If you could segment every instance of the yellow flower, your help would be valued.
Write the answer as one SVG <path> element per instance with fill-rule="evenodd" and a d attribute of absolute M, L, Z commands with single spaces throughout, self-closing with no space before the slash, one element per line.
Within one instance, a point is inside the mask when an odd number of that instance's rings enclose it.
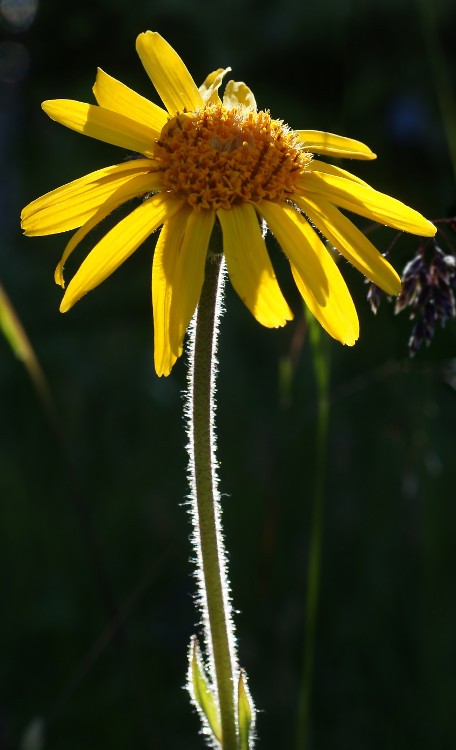
<path fill-rule="evenodd" d="M 353 265 L 388 294 L 399 294 L 401 280 L 388 262 L 339 209 L 347 210 L 391 227 L 424 236 L 434 236 L 436 229 L 423 216 L 395 199 L 377 191 L 349 172 L 314 158 L 314 154 L 368 160 L 376 157 L 368 147 L 357 141 L 321 131 L 292 130 L 265 111 L 258 111 L 252 91 L 243 83 L 228 81 L 222 100 L 217 93 L 227 70 L 215 70 L 198 89 L 180 57 L 159 34 L 149 31 L 138 35 L 136 48 L 142 62 L 166 109 L 159 107 L 99 69 L 93 90 L 97 106 L 69 100 L 45 101 L 42 106 L 49 117 L 78 132 L 134 152 L 134 158 L 97 171 L 61 187 L 30 203 L 22 212 L 22 225 L 26 235 L 45 235 L 78 229 L 67 244 L 54 278 L 63 287 L 63 264 L 86 234 L 116 208 L 133 198 L 141 198 L 141 203 L 111 229 L 92 249 L 69 284 L 59 309 L 67 312 L 82 296 L 102 282 L 156 230 L 162 226 L 153 257 L 152 283 L 155 365 L 158 375 L 167 375 L 182 352 L 184 335 L 200 298 L 211 232 L 217 220 L 222 230 L 223 250 L 231 283 L 256 320 L 267 327 L 280 327 L 294 316 L 280 290 L 264 241 L 263 222 L 267 224 L 290 262 L 292 274 L 305 303 L 327 332 L 344 344 L 353 345 L 360 331 L 354 303 L 334 259 L 320 238 L 319 232 Z"/>

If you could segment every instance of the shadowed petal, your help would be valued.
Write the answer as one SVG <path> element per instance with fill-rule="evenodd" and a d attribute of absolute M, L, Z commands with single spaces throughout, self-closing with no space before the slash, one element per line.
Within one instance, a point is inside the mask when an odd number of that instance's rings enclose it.
<path fill-rule="evenodd" d="M 324 196 L 328 201 L 342 208 L 389 226 L 422 236 L 435 236 L 436 229 L 433 224 L 426 219 L 419 213 L 396 199 L 375 190 L 367 185 L 359 184 L 329 173 L 315 172 L 304 174 L 298 182 L 298 188 L 302 191 L 301 195 L 305 199 L 308 193 L 317 193 Z"/>
<path fill-rule="evenodd" d="M 294 279 L 307 306 L 323 327 L 332 336 L 346 345 L 353 345 L 359 336 L 359 325 L 356 310 L 346 285 L 335 263 L 319 238 L 306 220 L 297 211 L 287 204 L 280 205 L 263 200 L 257 207 L 290 261 Z"/>
<path fill-rule="evenodd" d="M 180 208 L 181 202 L 171 200 L 161 194 L 157 194 L 148 199 L 110 230 L 91 251 L 69 284 L 60 307 L 60 312 L 66 312 L 86 293 L 97 286 L 111 274 L 141 245 L 143 241 L 171 215 Z"/>
<path fill-rule="evenodd" d="M 376 158 L 376 155 L 364 144 L 356 140 L 323 131 L 311 130 L 295 130 L 300 142 L 305 150 L 314 153 L 342 158 L 349 158 L 363 160 L 371 160 Z"/>
<path fill-rule="evenodd" d="M 267 327 L 280 327 L 294 317 L 280 290 L 261 232 L 257 215 L 253 206 L 246 204 L 229 210 L 218 209 L 217 214 L 222 228 L 224 253 L 231 282 L 237 293 L 259 323 Z"/>
<path fill-rule="evenodd" d="M 99 67 L 93 90 L 96 100 L 101 107 L 123 115 L 128 112 L 128 117 L 155 131 L 157 138 L 168 119 L 167 112 L 163 109 L 137 93 L 124 84 L 107 74 Z"/>
<path fill-rule="evenodd" d="M 334 247 L 363 274 L 388 294 L 393 295 L 399 294 L 401 287 L 400 278 L 394 269 L 360 230 L 335 207 L 321 197 L 316 200 L 306 197 L 305 199 L 295 196 L 294 200 L 297 204 Z"/>
<path fill-rule="evenodd" d="M 56 189 L 29 204 L 22 212 L 22 226 L 26 235 L 35 236 L 49 235 L 66 231 L 79 227 L 87 221 L 109 197 L 136 176 L 147 176 L 150 185 L 149 192 L 157 188 L 159 184 L 159 173 L 151 174 L 149 170 L 153 164 L 150 159 L 140 159 L 99 170 Z"/>
<path fill-rule="evenodd" d="M 121 147 L 130 151 L 137 152 L 152 156 L 154 152 L 156 136 L 156 130 L 118 113 L 97 106 L 71 100 L 50 100 L 42 103 L 42 108 L 50 118 L 75 131 L 101 141 Z"/>
<path fill-rule="evenodd" d="M 184 63 L 172 47 L 156 32 L 147 31 L 137 36 L 136 48 L 141 61 L 153 84 L 169 113 L 173 116 L 177 113 L 185 110 L 193 112 L 198 110 L 204 106 L 203 98 Z"/>
<path fill-rule="evenodd" d="M 209 242 L 215 218 L 214 211 L 195 211 L 186 206 L 165 222 L 155 250 L 152 274 L 152 291 L 154 322 L 154 346 L 155 368 L 158 375 L 168 375 L 175 361 L 182 353 L 184 336 L 199 300 L 204 279 L 204 271 Z"/>

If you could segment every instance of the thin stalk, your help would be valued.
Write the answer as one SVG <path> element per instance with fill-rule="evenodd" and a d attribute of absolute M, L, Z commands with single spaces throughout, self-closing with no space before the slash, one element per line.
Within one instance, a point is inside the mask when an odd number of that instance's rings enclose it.
<path fill-rule="evenodd" d="M 221 528 L 221 512 L 216 471 L 214 420 L 215 407 L 214 402 L 218 317 L 220 313 L 223 276 L 221 269 L 222 255 L 209 255 L 206 265 L 205 281 L 193 325 L 187 410 L 190 460 L 191 501 L 193 525 L 193 540 L 197 556 L 197 576 L 199 587 L 199 603 L 203 616 L 206 647 L 208 652 L 210 673 L 218 703 L 222 736 L 221 747 L 225 750 L 237 750 L 237 736 L 235 686 L 237 682 L 237 664 L 226 568 L 226 561 Z"/>
<path fill-rule="evenodd" d="M 321 570 L 325 482 L 326 451 L 329 416 L 329 352 L 322 338 L 322 332 L 318 324 L 310 315 L 307 316 L 317 389 L 316 471 L 313 499 L 313 513 L 310 546 L 307 594 L 306 599 L 306 631 L 303 660 L 303 669 L 298 716 L 297 750 L 304 750 L 310 746 L 310 726 L 317 623 Z"/>

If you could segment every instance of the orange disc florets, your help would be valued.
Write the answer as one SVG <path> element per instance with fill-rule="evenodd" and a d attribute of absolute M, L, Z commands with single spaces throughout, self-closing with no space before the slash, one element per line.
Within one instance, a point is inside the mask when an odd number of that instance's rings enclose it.
<path fill-rule="evenodd" d="M 311 160 L 312 156 L 299 148 L 295 134 L 281 122 L 272 119 L 267 112 L 254 112 L 239 108 L 227 109 L 220 105 L 208 105 L 199 113 L 183 113 L 171 118 L 164 127 L 157 142 L 155 156 L 162 176 L 163 188 L 187 199 L 191 206 L 207 209 L 228 208 L 247 202 L 257 202 L 261 200 L 280 201 L 287 199 L 293 193 L 296 182 Z"/>

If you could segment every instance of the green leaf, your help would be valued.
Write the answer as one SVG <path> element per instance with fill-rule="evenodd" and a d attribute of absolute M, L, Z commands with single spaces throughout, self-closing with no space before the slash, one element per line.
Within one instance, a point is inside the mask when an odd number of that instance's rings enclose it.
<path fill-rule="evenodd" d="M 222 736 L 218 709 L 216 700 L 207 680 L 197 639 L 193 637 L 191 643 L 189 658 L 189 689 L 193 699 L 210 728 L 215 738 L 221 743 Z"/>
<path fill-rule="evenodd" d="M 30 346 L 24 330 L 15 312 L 13 307 L 2 286 L 0 284 L 0 328 L 3 332 L 13 351 L 18 358 L 27 364 L 31 360 L 30 350 Z"/>
<path fill-rule="evenodd" d="M 250 740 L 253 734 L 255 710 L 248 688 L 245 671 L 241 669 L 240 671 L 238 685 L 238 715 L 239 737 L 239 750 L 249 750 L 250 744 Z"/>
<path fill-rule="evenodd" d="M 23 363 L 27 370 L 34 386 L 44 406 L 49 418 L 55 420 L 54 406 L 47 382 L 32 346 L 16 312 L 2 285 L 0 283 L 0 330 L 4 335 L 15 355 Z"/>

